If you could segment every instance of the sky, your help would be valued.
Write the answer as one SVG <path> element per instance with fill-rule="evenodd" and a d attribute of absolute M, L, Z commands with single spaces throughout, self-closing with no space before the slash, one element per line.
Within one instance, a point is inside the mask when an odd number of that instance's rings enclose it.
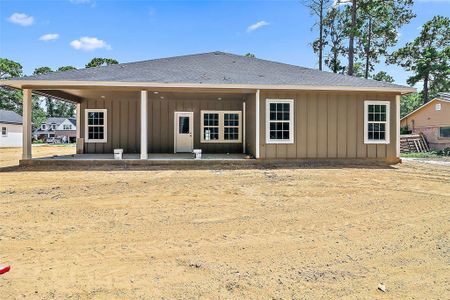
<path fill-rule="evenodd" d="M 116 59 L 120 62 L 127 62 L 179 55 L 217 51 L 231 52 L 237 54 L 253 53 L 260 58 L 313 68 L 318 68 L 317 59 L 310 46 L 311 41 L 318 35 L 311 27 L 315 20 L 304 5 L 299 1 L 205 1 L 154 1 L 136 0 L 132 1 L 116 0 L 0 0 L 0 57 L 17 61 L 23 66 L 25 74 L 31 74 L 36 67 L 47 66 L 55 69 L 61 66 L 70 65 L 81 68 L 94 57 L 106 57 Z M 416 0 L 413 9 L 417 17 L 400 29 L 399 47 L 414 39 L 420 31 L 420 26 L 437 14 L 450 17 L 450 0 Z M 376 72 L 384 70 L 395 78 L 396 83 L 405 84 L 408 74 L 399 67 L 386 65 L 382 63 L 376 66 Z"/>

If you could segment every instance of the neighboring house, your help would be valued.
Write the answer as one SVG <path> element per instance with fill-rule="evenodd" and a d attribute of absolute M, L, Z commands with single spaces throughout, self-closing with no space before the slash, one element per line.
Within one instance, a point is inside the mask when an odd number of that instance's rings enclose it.
<path fill-rule="evenodd" d="M 22 117 L 18 114 L 12 111 L 4 110 L 0 110 L 0 148 L 5 147 L 22 147 L 23 134 L 22 123 Z"/>
<path fill-rule="evenodd" d="M 50 117 L 40 125 L 33 133 L 33 137 L 35 140 L 52 141 L 56 140 L 65 143 L 72 142 L 76 141 L 76 118 L 56 117 Z"/>
<path fill-rule="evenodd" d="M 413 133 L 423 133 L 429 144 L 432 149 L 441 150 L 447 147 L 450 147 L 450 93 L 441 93 L 439 96 L 428 102 L 401 119 L 401 127 L 406 128 Z"/>
<path fill-rule="evenodd" d="M 0 81 L 0 83 L 24 91 L 24 111 L 28 111 L 32 92 L 76 103 L 78 127 L 77 150 L 78 154 L 112 154 L 114 149 L 123 149 L 124 153 L 137 154 L 143 159 L 147 159 L 149 153 L 182 153 L 200 149 L 205 153 L 245 153 L 258 159 L 271 160 L 300 159 L 378 160 L 392 162 L 399 162 L 400 95 L 416 91 L 410 87 L 332 73 L 276 62 L 220 52 L 206 53 L 46 74 Z M 28 145 L 24 145 L 24 158 L 31 158 L 31 150 Z"/>

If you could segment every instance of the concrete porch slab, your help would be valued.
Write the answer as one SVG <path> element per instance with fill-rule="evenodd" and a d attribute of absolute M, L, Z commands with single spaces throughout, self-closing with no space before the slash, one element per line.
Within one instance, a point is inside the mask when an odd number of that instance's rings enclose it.
<path fill-rule="evenodd" d="M 148 155 L 148 159 L 140 159 L 138 154 L 124 154 L 122 160 L 114 159 L 114 154 L 78 154 L 59 156 L 55 156 L 20 160 L 20 166 L 90 166 L 113 165 L 119 166 L 136 165 L 216 165 L 239 164 L 252 164 L 256 163 L 256 159 L 250 159 L 244 154 L 203 154 L 201 159 L 195 159 L 192 153 L 163 154 L 155 154 L 153 153 Z"/>

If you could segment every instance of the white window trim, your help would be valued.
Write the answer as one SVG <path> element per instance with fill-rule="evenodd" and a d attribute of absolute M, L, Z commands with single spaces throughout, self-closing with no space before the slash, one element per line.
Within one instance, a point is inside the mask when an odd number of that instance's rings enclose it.
<path fill-rule="evenodd" d="M 107 117 L 107 109 L 85 109 L 85 142 L 88 143 L 106 143 L 107 141 L 107 122 L 108 124 Z M 92 112 L 103 112 L 104 114 L 104 126 L 103 124 L 104 130 L 104 139 L 89 139 L 88 128 L 89 128 L 88 123 L 88 114 Z"/>
<path fill-rule="evenodd" d="M 200 131 L 201 140 L 200 138 L 201 143 L 226 143 L 231 144 L 238 143 L 242 143 L 242 111 L 236 111 L 216 110 L 201 110 L 201 133 Z M 219 114 L 219 125 L 218 123 L 219 139 L 217 140 L 204 140 L 204 114 Z M 238 119 L 239 123 L 238 130 L 238 136 L 239 136 L 238 140 L 225 140 L 224 137 L 225 127 L 236 127 L 234 126 L 224 126 L 224 114 L 238 114 Z M 215 127 L 213 126 L 205 126 L 208 127 Z"/>
<path fill-rule="evenodd" d="M 436 105 L 435 103 L 435 110 L 437 111 L 441 111 L 441 103 L 437 103 Z"/>
<path fill-rule="evenodd" d="M 6 126 L 2 126 L 1 129 L 1 133 L 2 137 L 7 137 L 8 135 L 8 127 Z M 5 133 L 3 135 L 3 129 L 5 129 Z"/>
<path fill-rule="evenodd" d="M 390 144 L 390 119 L 391 115 L 390 114 L 390 101 L 389 101 L 367 100 L 365 101 L 364 102 L 364 144 Z M 368 106 L 370 105 L 386 105 L 386 120 L 384 123 L 386 124 L 385 129 L 386 127 L 385 140 L 369 140 L 368 137 Z M 382 123 L 384 122 L 374 121 L 377 122 Z"/>
<path fill-rule="evenodd" d="M 292 99 L 266 99 L 266 116 L 265 120 L 266 136 L 266 144 L 293 144 L 294 142 L 294 134 L 295 130 L 294 125 L 294 111 L 295 113 L 294 100 Z M 289 138 L 288 140 L 271 139 L 270 136 L 270 104 L 273 103 L 285 103 L 290 104 L 289 129 L 290 127 Z"/>

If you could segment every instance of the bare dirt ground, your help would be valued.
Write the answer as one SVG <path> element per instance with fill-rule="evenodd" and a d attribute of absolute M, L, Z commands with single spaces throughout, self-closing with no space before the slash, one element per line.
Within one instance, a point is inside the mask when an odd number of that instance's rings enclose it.
<path fill-rule="evenodd" d="M 0 276 L 0 298 L 73 299 L 127 299 L 134 298 L 231 299 L 242 298 L 265 299 L 328 299 L 332 298 L 373 299 L 449 299 L 450 257 L 450 167 L 408 162 L 394 167 L 378 168 L 330 168 L 247 170 L 159 170 L 138 171 L 114 170 L 50 171 L 11 170 L 0 173 L 0 262 L 12 264 L 11 272 Z M 8 150 L 0 150 L 1 165 L 7 165 L 20 153 L 13 154 Z M 47 147 L 34 151 L 62 152 L 68 149 Z M 386 285 L 386 293 L 376 290 L 381 281 Z"/>

